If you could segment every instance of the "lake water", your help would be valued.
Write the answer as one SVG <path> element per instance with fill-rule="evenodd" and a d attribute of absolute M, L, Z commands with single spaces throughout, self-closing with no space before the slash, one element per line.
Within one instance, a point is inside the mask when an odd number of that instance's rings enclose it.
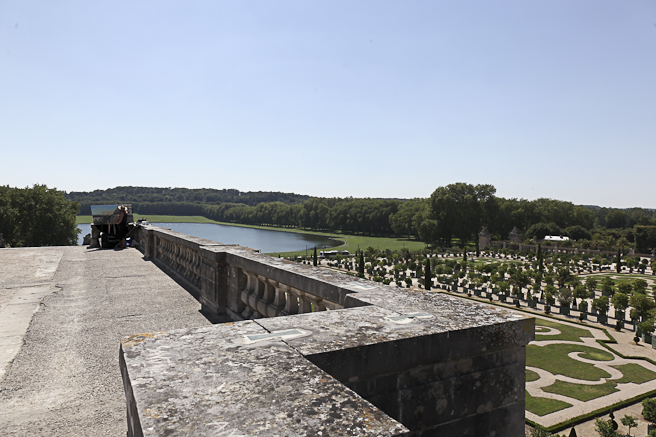
<path fill-rule="evenodd" d="M 259 250 L 263 253 L 285 252 L 298 251 L 315 248 L 320 249 L 327 247 L 333 247 L 341 245 L 340 241 L 317 235 L 241 227 L 202 223 L 153 223 L 154 225 L 166 228 L 189 235 L 227 244 L 237 244 Z M 78 244 L 82 244 L 84 235 L 91 233 L 91 224 L 79 224 L 78 228 L 82 231 L 79 235 Z"/>

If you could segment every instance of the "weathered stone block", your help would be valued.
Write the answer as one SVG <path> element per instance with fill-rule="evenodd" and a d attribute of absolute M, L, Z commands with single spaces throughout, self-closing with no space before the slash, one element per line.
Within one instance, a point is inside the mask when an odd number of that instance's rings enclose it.
<path fill-rule="evenodd" d="M 246 321 L 233 324 L 132 336 L 122 340 L 120 361 L 128 403 L 129 436 L 194 435 L 301 436 L 337 436 L 341 435 L 404 436 L 408 430 L 311 363 L 278 338 L 257 339 L 257 335 L 270 334 L 255 322 Z"/>

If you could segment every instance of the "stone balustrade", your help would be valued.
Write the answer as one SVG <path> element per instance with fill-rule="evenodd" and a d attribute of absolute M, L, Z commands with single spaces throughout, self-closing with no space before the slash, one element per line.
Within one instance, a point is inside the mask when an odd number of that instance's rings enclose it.
<path fill-rule="evenodd" d="M 263 256 L 250 249 L 234 245 L 226 245 L 182 234 L 162 228 L 148 225 L 140 227 L 136 237 L 144 254 L 173 276 L 199 298 L 205 310 L 217 314 L 226 312 L 235 320 L 241 320 L 299 314 L 343 308 L 341 301 L 347 292 L 332 284 L 325 283 L 320 276 L 313 278 L 307 275 L 308 269 L 295 263 Z M 272 264 L 279 268 L 272 270 Z"/>
<path fill-rule="evenodd" d="M 199 250 L 195 247 L 186 245 L 172 239 L 164 238 L 159 237 L 157 252 L 159 259 L 177 273 L 189 281 L 195 287 L 200 288 L 201 284 L 201 269 L 202 265 Z"/>
<path fill-rule="evenodd" d="M 138 334 L 125 339 L 121 344 L 120 361 L 128 407 L 128 435 L 337 436 L 507 436 L 524 435 L 525 347 L 534 337 L 534 319 L 512 311 L 435 292 L 406 291 L 339 273 L 266 256 L 244 247 L 220 244 L 152 226 L 140 227 L 137 237 L 145 255 L 196 295 L 206 311 L 228 314 L 236 322 L 187 330 Z"/>

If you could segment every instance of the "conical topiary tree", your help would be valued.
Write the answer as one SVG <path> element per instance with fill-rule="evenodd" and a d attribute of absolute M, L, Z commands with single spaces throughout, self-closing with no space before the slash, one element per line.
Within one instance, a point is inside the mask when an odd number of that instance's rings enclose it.
<path fill-rule="evenodd" d="M 318 265 L 318 261 L 317 252 L 316 246 L 314 247 L 313 260 L 313 266 L 317 267 L 316 266 Z"/>
<path fill-rule="evenodd" d="M 358 269 L 358 277 L 362 278 L 366 277 L 364 275 L 364 255 L 362 251 L 361 252 L 360 250 L 358 264 L 359 262 Z"/>
<path fill-rule="evenodd" d="M 572 428 L 569 434 L 569 437 L 577 437 L 577 432 L 576 434 L 575 428 Z"/>

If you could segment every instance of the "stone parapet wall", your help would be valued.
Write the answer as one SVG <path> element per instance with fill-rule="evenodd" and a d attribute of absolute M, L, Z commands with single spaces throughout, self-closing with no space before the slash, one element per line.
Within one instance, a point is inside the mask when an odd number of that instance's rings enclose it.
<path fill-rule="evenodd" d="M 534 338 L 534 319 L 512 311 L 434 292 L 409 292 L 322 269 L 270 257 L 242 247 L 223 245 L 155 227 L 144 227 L 138 231 L 144 254 L 197 293 L 203 305 L 215 312 L 225 312 L 238 322 L 180 332 L 152 333 L 125 339 L 121 347 L 121 365 L 128 404 L 130 435 L 275 435 L 504 436 L 524 435 L 525 345 Z M 222 428 L 212 432 L 218 422 Z"/>
<path fill-rule="evenodd" d="M 363 286 L 354 278 L 284 260 L 263 255 L 251 249 L 234 245 L 225 245 L 153 226 L 141 226 L 138 231 L 139 247 L 147 258 L 152 260 L 182 283 L 199 298 L 206 309 L 214 313 L 227 313 L 235 320 L 240 320 L 296 314 L 342 308 L 347 295 Z"/>

